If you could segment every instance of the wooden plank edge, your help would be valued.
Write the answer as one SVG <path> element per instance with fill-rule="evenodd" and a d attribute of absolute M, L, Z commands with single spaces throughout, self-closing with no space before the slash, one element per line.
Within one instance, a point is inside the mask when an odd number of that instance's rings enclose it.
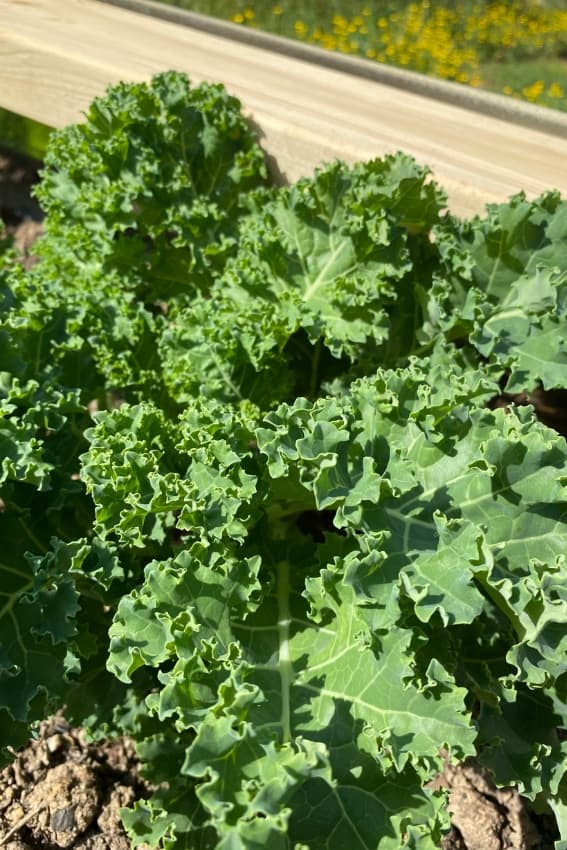
<path fill-rule="evenodd" d="M 111 71 L 109 67 L 97 68 L 89 64 L 86 68 L 78 57 L 53 57 L 47 45 L 41 53 L 35 45 L 30 45 L 31 50 L 26 62 L 26 78 L 18 82 L 13 80 L 9 91 L 4 91 L 2 100 L 8 108 L 18 112 L 18 104 L 27 101 L 21 98 L 21 90 L 32 85 L 39 91 L 35 102 L 41 103 L 41 115 L 32 109 L 24 110 L 26 117 L 41 121 L 46 109 L 53 117 L 53 127 L 58 128 L 72 122 L 80 122 L 94 97 L 102 95 L 107 86 L 119 81 L 122 77 L 117 70 Z M 319 136 L 306 128 L 291 127 L 285 120 L 272 115 L 264 115 L 259 123 L 249 109 L 244 109 L 245 116 L 258 134 L 273 179 L 280 184 L 292 182 L 302 176 L 312 173 L 313 150 L 317 150 L 320 163 L 336 159 L 336 152 L 331 145 L 327 146 Z M 478 213 L 483 210 L 486 203 L 502 201 L 500 195 L 447 176 L 433 174 L 433 178 L 445 189 L 449 198 L 449 207 L 453 213 L 467 217 Z M 61 93 L 61 86 L 53 87 L 49 84 L 50 75 L 55 74 L 62 80 L 80 78 L 83 82 L 83 103 L 77 103 L 71 113 Z M 356 160 L 355 151 L 345 150 L 341 154 L 348 160 Z M 132 80 L 145 80 L 145 75 L 132 74 Z"/>
<path fill-rule="evenodd" d="M 516 125 L 543 132 L 567 139 L 567 113 L 535 105 L 499 94 L 485 91 L 454 82 L 441 80 L 412 71 L 326 50 L 322 48 L 172 6 L 153 0 L 97 0 L 103 3 L 146 15 L 279 54 L 350 74 L 357 77 L 374 81 L 415 94 L 503 120 Z"/>

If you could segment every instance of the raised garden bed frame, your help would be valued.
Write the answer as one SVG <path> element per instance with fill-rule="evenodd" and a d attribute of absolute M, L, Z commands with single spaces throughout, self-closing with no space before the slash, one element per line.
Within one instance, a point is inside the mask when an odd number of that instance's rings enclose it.
<path fill-rule="evenodd" d="M 435 177 L 448 191 L 450 210 L 464 217 L 483 210 L 485 203 L 499 201 L 522 189 L 531 197 L 553 187 L 567 195 L 567 115 L 418 75 L 335 54 L 144 0 L 0 0 L 0 106 L 57 128 L 79 119 L 93 97 L 102 94 L 108 84 L 121 80 L 144 80 L 157 71 L 173 68 L 188 72 L 194 81 L 219 81 L 240 98 L 247 113 L 261 131 L 263 144 L 279 180 L 293 180 L 312 171 L 316 165 L 338 157 L 353 162 L 402 149 L 431 166 Z"/>

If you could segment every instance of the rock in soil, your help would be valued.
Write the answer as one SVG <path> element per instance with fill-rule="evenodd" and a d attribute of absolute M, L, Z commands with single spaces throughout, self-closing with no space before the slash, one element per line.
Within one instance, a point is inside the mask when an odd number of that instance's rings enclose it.
<path fill-rule="evenodd" d="M 87 741 L 82 731 L 71 727 L 58 715 L 41 724 L 39 737 L 18 753 L 13 763 L 0 772 L 0 845 L 6 850 L 129 850 L 130 844 L 120 820 L 119 809 L 151 793 L 151 789 L 139 775 L 138 762 L 132 742 L 128 738 L 93 743 Z"/>
<path fill-rule="evenodd" d="M 431 786 L 449 788 L 449 810 L 452 816 L 452 829 L 442 843 L 442 850 L 553 850 L 557 837 L 554 822 L 544 816 L 535 816 L 530 810 L 527 801 L 513 788 L 496 788 L 489 773 L 471 759 L 456 766 L 447 764 L 442 774 Z"/>

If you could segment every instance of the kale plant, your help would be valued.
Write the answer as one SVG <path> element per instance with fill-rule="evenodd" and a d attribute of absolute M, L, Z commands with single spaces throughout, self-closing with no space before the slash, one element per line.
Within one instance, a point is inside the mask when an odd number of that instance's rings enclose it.
<path fill-rule="evenodd" d="M 144 84 L 116 86 L 94 102 L 83 123 L 54 135 L 38 192 L 47 216 L 37 264 L 27 272 L 10 260 L 0 266 L 0 524 L 2 535 L 0 610 L 0 746 L 4 755 L 27 739 L 32 724 L 58 708 L 97 736 L 131 734 L 155 793 L 122 814 L 133 844 L 176 850 L 365 850 L 434 849 L 449 825 L 443 794 L 429 786 L 446 761 L 477 757 L 502 785 L 514 785 L 537 806 L 553 810 L 566 849 L 567 541 L 567 443 L 521 402 L 543 392 L 566 390 L 567 204 L 552 192 L 530 202 L 521 194 L 465 223 L 445 212 L 446 198 L 427 170 L 402 153 L 354 166 L 332 162 L 292 186 L 270 186 L 262 151 L 234 99 L 219 86 L 194 86 L 173 71 Z"/>

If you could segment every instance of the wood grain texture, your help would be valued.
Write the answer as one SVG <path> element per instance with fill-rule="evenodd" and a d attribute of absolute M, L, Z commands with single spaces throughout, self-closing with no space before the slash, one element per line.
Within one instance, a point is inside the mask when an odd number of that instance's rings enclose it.
<path fill-rule="evenodd" d="M 107 84 L 120 80 L 143 80 L 158 71 L 173 68 L 188 72 L 193 81 L 222 81 L 242 102 L 246 112 L 259 128 L 266 152 L 274 158 L 283 179 L 294 180 L 324 161 L 338 157 L 354 162 L 402 149 L 432 167 L 435 177 L 448 190 L 450 209 L 463 216 L 481 211 L 486 202 L 501 200 L 522 188 L 530 197 L 553 187 L 567 195 L 567 140 L 539 130 L 533 130 L 383 84 L 213 35 L 90 0 L 0 0 L 0 106 L 57 127 L 79 119 L 94 95 L 102 94 Z"/>

